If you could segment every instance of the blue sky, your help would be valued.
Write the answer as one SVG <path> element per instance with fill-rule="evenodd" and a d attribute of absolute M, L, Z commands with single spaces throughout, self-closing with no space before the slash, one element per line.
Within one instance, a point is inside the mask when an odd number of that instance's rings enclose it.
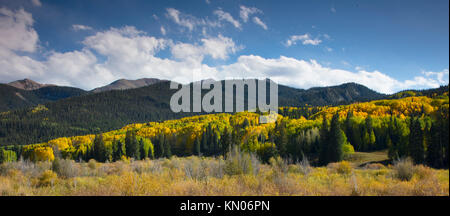
<path fill-rule="evenodd" d="M 318 0 L 300 1 L 236 0 L 148 1 L 128 0 L 64 1 L 24 0 L 10 1 L 0 0 L 0 37 L 0 67 L 0 82 L 9 82 L 17 79 L 30 78 L 37 81 L 90 89 L 120 78 L 134 79 L 148 77 L 171 79 L 187 82 L 191 79 L 245 77 L 269 77 L 281 83 L 300 88 L 334 85 L 346 82 L 358 82 L 378 91 L 388 93 L 409 88 L 429 88 L 448 83 L 449 53 L 449 2 L 445 0 L 423 1 L 336 1 Z"/>

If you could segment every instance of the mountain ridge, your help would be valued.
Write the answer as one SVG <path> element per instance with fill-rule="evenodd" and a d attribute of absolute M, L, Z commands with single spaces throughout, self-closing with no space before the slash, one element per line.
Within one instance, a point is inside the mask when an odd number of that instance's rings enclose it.
<path fill-rule="evenodd" d="M 90 92 L 96 93 L 113 90 L 122 90 L 138 88 L 154 84 L 163 81 L 168 81 L 166 80 L 162 80 L 155 78 L 142 78 L 140 79 L 132 80 L 124 79 L 120 79 L 113 82 L 107 85 L 95 88 Z"/>
<path fill-rule="evenodd" d="M 26 90 L 36 90 L 44 87 L 53 86 L 57 86 L 53 84 L 42 84 L 32 80 L 26 78 L 24 79 L 15 81 L 7 83 L 7 85 L 9 85 L 19 89 Z"/>

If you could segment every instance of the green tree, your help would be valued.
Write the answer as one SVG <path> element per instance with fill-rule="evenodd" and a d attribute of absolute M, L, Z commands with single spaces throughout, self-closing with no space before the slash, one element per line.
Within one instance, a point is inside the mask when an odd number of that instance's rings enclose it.
<path fill-rule="evenodd" d="M 138 160 L 140 159 L 140 151 L 139 142 L 137 141 L 135 132 L 130 130 L 126 132 L 125 142 L 126 152 L 126 156 Z"/>
<path fill-rule="evenodd" d="M 329 160 L 328 149 L 329 149 L 328 145 L 329 139 L 329 135 L 328 122 L 326 118 L 325 113 L 322 118 L 322 125 L 319 133 L 320 135 L 320 147 L 319 152 L 320 150 L 319 157 L 319 162 L 321 165 L 325 165 L 328 164 Z"/>
<path fill-rule="evenodd" d="M 123 153 L 125 152 L 124 147 L 125 147 L 123 143 L 114 139 L 113 144 L 113 161 L 117 161 L 121 160 L 122 156 L 126 154 Z"/>
<path fill-rule="evenodd" d="M 426 162 L 428 166 L 436 168 L 440 168 L 443 167 L 444 152 L 443 145 L 441 137 L 441 125 L 439 120 L 437 123 L 433 123 L 430 129 L 429 135 L 430 137 L 429 144 L 427 148 Z"/>
<path fill-rule="evenodd" d="M 343 147 L 346 142 L 347 144 L 347 141 L 344 133 L 340 127 L 339 119 L 339 115 L 337 112 L 332 118 L 330 125 L 329 139 L 328 150 L 328 162 L 337 162 L 342 160 L 343 158 Z"/>
<path fill-rule="evenodd" d="M 195 149 L 194 154 L 198 156 L 201 156 L 201 144 L 199 136 L 198 138 L 197 136 L 194 142 L 194 147 Z"/>
<path fill-rule="evenodd" d="M 100 162 L 104 162 L 107 160 L 106 155 L 106 151 L 105 144 L 103 140 L 103 135 L 101 134 L 99 134 L 95 136 L 93 146 L 93 155 L 94 159 Z"/>
<path fill-rule="evenodd" d="M 420 120 L 417 118 L 412 118 L 411 121 L 410 125 L 409 144 L 409 154 L 416 164 L 420 164 L 424 162 L 424 157 L 425 153 L 424 146 L 424 139 L 421 126 Z"/>

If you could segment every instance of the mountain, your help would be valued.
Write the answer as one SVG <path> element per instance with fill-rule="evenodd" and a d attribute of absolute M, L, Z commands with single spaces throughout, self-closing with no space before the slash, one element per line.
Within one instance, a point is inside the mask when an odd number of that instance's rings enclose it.
<path fill-rule="evenodd" d="M 42 142 L 57 137 L 79 135 L 102 132 L 117 129 L 132 123 L 143 123 L 153 121 L 161 121 L 206 113 L 173 113 L 170 108 L 170 99 L 177 90 L 170 89 L 170 81 L 161 81 L 151 85 L 139 88 L 123 90 L 114 90 L 91 94 L 86 94 L 75 97 L 71 97 L 44 104 L 45 108 L 38 111 L 35 109 L 25 108 L 4 113 L 0 113 L 0 145 L 11 144 L 25 144 Z M 305 104 L 314 105 L 332 105 L 379 99 L 385 96 L 358 84 L 351 83 L 338 86 L 315 88 L 307 90 L 297 89 L 286 86 L 279 85 L 279 106 L 301 106 Z M 209 91 L 203 90 L 202 95 Z"/>
<path fill-rule="evenodd" d="M 50 86 L 43 87 L 33 90 L 25 90 L 14 87 L 8 84 L 0 84 L 0 112 L 16 109 L 29 107 L 37 105 L 70 97 L 82 95 L 86 93 L 85 91 L 77 88 L 68 87 Z"/>
<path fill-rule="evenodd" d="M 404 90 L 394 94 L 390 95 L 389 98 L 396 99 L 407 97 L 416 96 L 423 96 L 432 97 L 438 95 L 443 95 L 444 93 L 449 91 L 449 85 L 444 85 L 446 86 L 440 86 L 439 88 L 420 90 Z"/>
<path fill-rule="evenodd" d="M 22 79 L 24 80 L 19 80 L 8 83 L 8 85 L 12 86 L 19 89 L 26 90 L 34 90 L 49 86 L 53 86 L 54 85 L 46 84 L 41 84 L 32 80 L 28 79 Z"/>
<path fill-rule="evenodd" d="M 336 105 L 347 104 L 357 102 L 362 102 L 381 99 L 387 97 L 387 95 L 376 92 L 362 85 L 354 83 L 347 83 L 342 85 L 327 87 L 317 87 L 311 88 L 307 90 L 299 89 L 292 88 L 287 86 L 279 85 L 279 94 L 280 106 L 302 106 L 307 104 L 314 106 Z"/>
<path fill-rule="evenodd" d="M 96 88 L 91 91 L 92 92 L 96 93 L 101 92 L 113 90 L 121 90 L 132 89 L 147 86 L 163 81 L 155 78 L 144 78 L 142 79 L 133 80 L 121 79 L 115 81 L 108 85 L 102 87 Z"/>

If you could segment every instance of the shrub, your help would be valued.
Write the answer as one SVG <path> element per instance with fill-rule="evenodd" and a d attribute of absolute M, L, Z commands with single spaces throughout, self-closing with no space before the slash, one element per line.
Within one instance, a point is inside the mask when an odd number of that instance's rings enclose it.
<path fill-rule="evenodd" d="M 76 177 L 78 175 L 79 171 L 76 166 L 75 162 L 73 160 L 69 160 L 56 158 L 55 159 L 52 163 L 52 167 L 51 169 L 61 177 L 68 178 Z"/>
<path fill-rule="evenodd" d="M 227 175 L 251 174 L 257 174 L 259 167 L 260 162 L 258 160 L 255 156 L 249 153 L 243 152 L 238 147 L 234 147 L 227 153 L 227 157 L 226 157 L 224 170 Z"/>
<path fill-rule="evenodd" d="M 93 170 L 96 169 L 97 165 L 97 163 L 95 159 L 90 159 L 88 163 L 88 167 Z"/>
<path fill-rule="evenodd" d="M 57 174 L 51 170 L 47 170 L 43 172 L 39 179 L 38 186 L 52 186 L 56 183 L 57 179 Z"/>
<path fill-rule="evenodd" d="M 434 174 L 432 169 L 428 167 L 421 165 L 417 165 L 414 170 L 414 174 L 417 178 L 421 180 L 429 178 L 433 176 Z"/>
<path fill-rule="evenodd" d="M 328 168 L 340 174 L 345 175 L 350 175 L 352 172 L 352 166 L 350 162 L 346 161 L 340 161 L 342 162 L 332 163 L 328 164 Z"/>
<path fill-rule="evenodd" d="M 407 181 L 411 180 L 413 176 L 415 171 L 415 167 L 411 159 L 409 158 L 405 158 L 407 159 L 400 159 L 394 162 L 393 171 L 394 169 L 395 177 L 403 181 Z"/>
<path fill-rule="evenodd" d="M 312 170 L 312 169 L 308 160 L 306 157 L 303 157 L 303 160 L 298 163 L 297 165 L 299 169 L 299 172 L 305 175 L 309 174 Z"/>
<path fill-rule="evenodd" d="M 347 161 L 343 161 L 339 163 L 338 162 L 337 171 L 340 174 L 346 175 L 350 175 L 352 171 L 352 165 Z"/>
<path fill-rule="evenodd" d="M 272 157 L 269 161 L 272 168 L 275 172 L 282 173 L 286 174 L 288 171 L 289 166 L 288 165 L 287 161 L 278 156 L 279 157 Z"/>

